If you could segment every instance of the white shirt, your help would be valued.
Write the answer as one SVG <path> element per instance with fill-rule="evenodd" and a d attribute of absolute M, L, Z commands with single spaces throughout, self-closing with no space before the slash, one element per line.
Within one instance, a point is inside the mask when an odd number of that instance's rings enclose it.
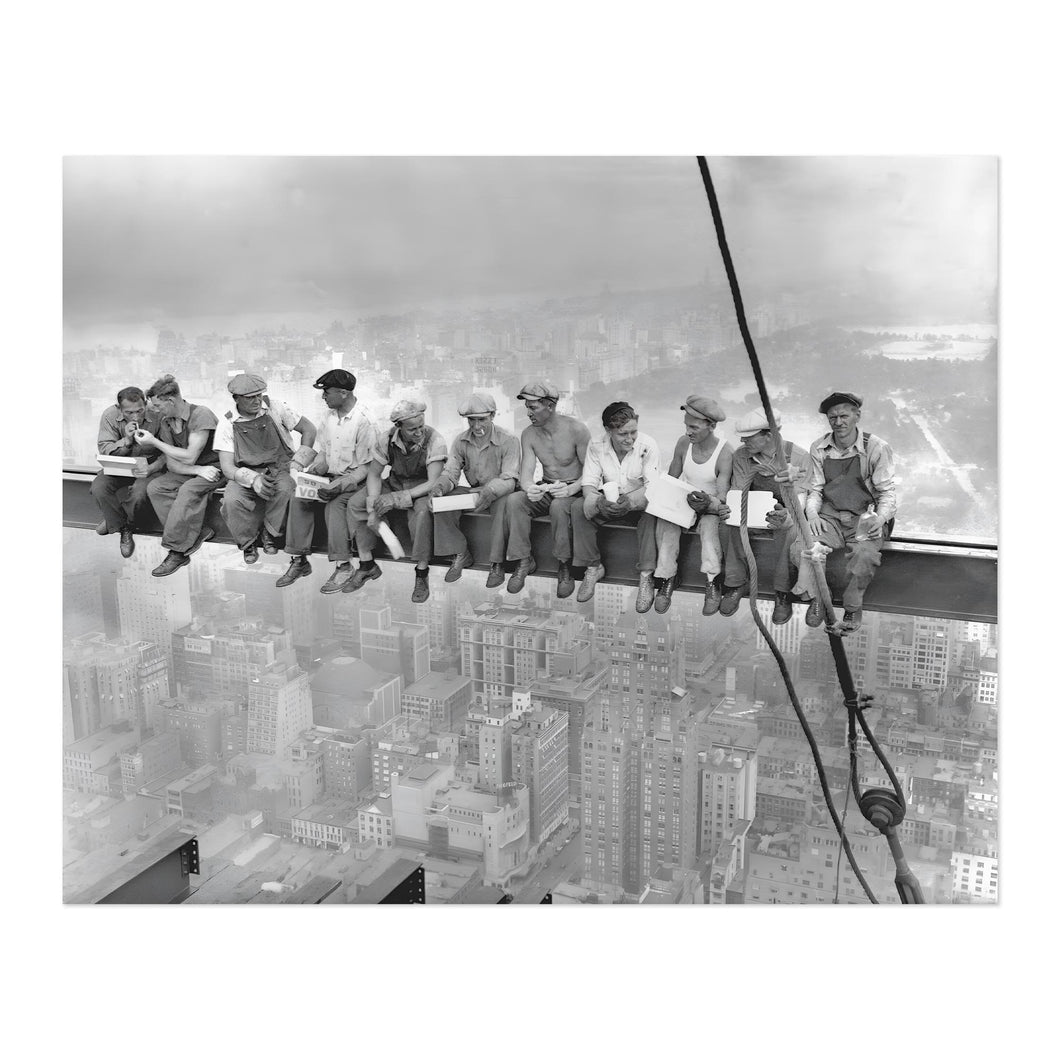
<path fill-rule="evenodd" d="M 302 418 L 301 414 L 295 412 L 284 402 L 273 402 L 258 415 L 271 414 L 274 421 L 280 429 L 287 443 L 293 451 L 297 450 L 290 433 Z M 214 450 L 219 451 L 234 452 L 233 429 L 232 425 L 234 421 L 245 422 L 258 418 L 257 416 L 246 416 L 234 412 L 231 419 L 226 415 L 219 418 L 214 437 Z"/>
<path fill-rule="evenodd" d="M 340 475 L 371 462 L 373 449 L 376 442 L 376 429 L 358 402 L 349 413 L 342 417 L 334 410 L 329 410 L 318 426 L 315 445 L 318 455 L 307 471 L 316 474 Z"/>
<path fill-rule="evenodd" d="M 605 482 L 618 482 L 620 495 L 628 494 L 643 488 L 646 483 L 660 474 L 660 452 L 657 443 L 648 435 L 639 432 L 632 449 L 620 461 L 609 436 L 605 433 L 602 438 L 592 440 L 587 449 L 581 481 L 582 486 L 591 486 L 600 490 Z"/>

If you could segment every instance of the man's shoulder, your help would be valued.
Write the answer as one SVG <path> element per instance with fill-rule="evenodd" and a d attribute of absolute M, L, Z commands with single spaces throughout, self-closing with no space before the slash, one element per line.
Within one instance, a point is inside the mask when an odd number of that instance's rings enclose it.
<path fill-rule="evenodd" d="M 100 417 L 100 426 L 113 426 L 118 422 L 121 416 L 121 410 L 117 404 L 112 404 L 103 410 Z"/>
<path fill-rule="evenodd" d="M 518 437 L 503 427 L 495 423 L 493 426 L 494 438 L 499 444 L 514 443 L 518 442 Z M 460 437 L 471 439 L 470 428 L 461 434 Z"/>

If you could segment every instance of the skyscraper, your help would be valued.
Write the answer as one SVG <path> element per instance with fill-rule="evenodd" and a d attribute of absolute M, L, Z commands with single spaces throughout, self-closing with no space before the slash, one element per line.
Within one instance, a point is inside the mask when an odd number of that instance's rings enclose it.
<path fill-rule="evenodd" d="M 279 755 L 293 743 L 301 733 L 312 725 L 313 715 L 308 675 L 297 666 L 293 651 L 285 651 L 249 683 L 247 747 L 249 753 Z"/>
<path fill-rule="evenodd" d="M 529 788 L 530 838 L 535 843 L 544 839 L 568 819 L 568 715 L 562 710 L 538 708 L 518 721 L 513 730 L 511 740 L 511 781 Z"/>

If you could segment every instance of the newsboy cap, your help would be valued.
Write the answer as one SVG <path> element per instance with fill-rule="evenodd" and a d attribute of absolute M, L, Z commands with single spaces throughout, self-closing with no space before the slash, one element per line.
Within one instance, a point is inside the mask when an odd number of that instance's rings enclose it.
<path fill-rule="evenodd" d="M 342 369 L 332 369 L 320 376 L 313 385 L 317 389 L 335 388 L 353 391 L 356 385 L 356 377 L 351 373 Z"/>
<path fill-rule="evenodd" d="M 690 395 L 681 407 L 682 410 L 691 413 L 692 415 L 718 422 L 724 421 L 726 417 L 724 410 L 717 402 L 709 397 L 696 395 Z"/>
<path fill-rule="evenodd" d="M 264 392 L 268 388 L 265 380 L 256 374 L 242 373 L 231 378 L 226 386 L 233 396 L 249 396 Z"/>
<path fill-rule="evenodd" d="M 551 384 L 546 382 L 536 382 L 525 385 L 517 395 L 517 400 L 524 400 L 528 398 L 535 399 L 547 399 L 558 400 L 559 396 L 559 392 L 557 388 Z"/>
<path fill-rule="evenodd" d="M 458 409 L 458 415 L 463 417 L 473 415 L 483 415 L 496 412 L 496 403 L 493 397 L 489 393 L 473 392 Z"/>
<path fill-rule="evenodd" d="M 826 414 L 830 408 L 838 404 L 850 404 L 860 409 L 862 405 L 862 398 L 850 392 L 833 392 L 826 397 L 820 404 L 819 409 L 819 413 Z"/>
<path fill-rule="evenodd" d="M 768 419 L 763 408 L 759 407 L 735 421 L 734 428 L 737 434 L 743 437 L 751 436 L 763 430 L 769 429 Z M 774 417 L 778 430 L 781 425 L 781 418 L 779 412 L 774 408 Z"/>
<path fill-rule="evenodd" d="M 394 407 L 390 414 L 390 419 L 395 423 L 399 423 L 409 418 L 422 414 L 426 412 L 426 405 L 421 402 L 409 400 L 401 400 Z"/>

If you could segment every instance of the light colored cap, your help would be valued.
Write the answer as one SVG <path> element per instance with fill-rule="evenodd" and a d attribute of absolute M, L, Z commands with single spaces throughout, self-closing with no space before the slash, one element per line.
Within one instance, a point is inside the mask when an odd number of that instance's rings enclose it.
<path fill-rule="evenodd" d="M 544 399 L 546 398 L 558 401 L 559 395 L 559 390 L 551 384 L 546 382 L 536 382 L 525 385 L 517 395 L 517 400 L 524 400 L 528 398 L 537 399 Z"/>
<path fill-rule="evenodd" d="M 389 418 L 395 423 L 399 423 L 409 418 L 422 414 L 426 412 L 426 405 L 422 402 L 406 400 L 401 400 L 395 406 L 391 412 Z"/>
<path fill-rule="evenodd" d="M 735 423 L 734 427 L 737 434 L 744 437 L 753 435 L 763 430 L 769 429 L 769 423 L 763 408 L 759 407 L 739 418 Z M 778 429 L 782 426 L 780 413 L 774 408 L 774 418 Z"/>
<path fill-rule="evenodd" d="M 726 420 L 726 415 L 720 404 L 710 397 L 691 394 L 680 408 L 694 416 L 710 420 L 716 423 Z"/>
<path fill-rule="evenodd" d="M 459 407 L 458 412 L 459 416 L 480 415 L 497 412 L 496 402 L 491 394 L 475 392 Z"/>
<path fill-rule="evenodd" d="M 264 392 L 268 388 L 265 380 L 256 374 L 242 373 L 231 378 L 226 386 L 233 396 L 250 396 Z"/>

